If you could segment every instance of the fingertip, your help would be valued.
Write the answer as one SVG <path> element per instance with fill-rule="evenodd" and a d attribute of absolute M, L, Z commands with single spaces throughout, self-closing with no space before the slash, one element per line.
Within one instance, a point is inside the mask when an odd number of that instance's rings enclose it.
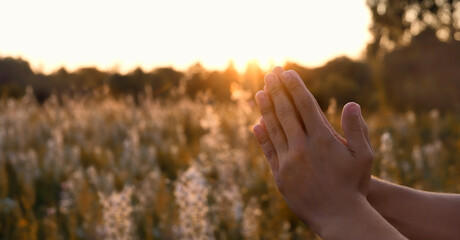
<path fill-rule="evenodd" d="M 252 129 L 254 131 L 252 131 L 255 137 L 260 144 L 260 139 L 259 130 L 260 126 L 261 125 L 257 124 L 255 125 L 254 125 Z"/>
<path fill-rule="evenodd" d="M 298 77 L 297 76 L 293 70 L 287 70 L 289 71 L 285 71 L 282 75 L 281 78 L 283 82 L 286 87 L 290 92 L 299 90 L 301 88 L 297 88 L 300 86 L 304 86 L 306 88 L 305 84 L 304 84 L 302 79 Z"/>
<path fill-rule="evenodd" d="M 253 132 L 257 135 L 255 136 L 259 135 L 260 131 L 260 124 L 255 124 L 253 128 Z"/>
<path fill-rule="evenodd" d="M 354 102 L 348 102 L 344 107 L 344 113 L 350 114 L 358 116 L 361 115 L 361 110 L 360 105 Z"/>
<path fill-rule="evenodd" d="M 266 93 L 262 90 L 261 90 L 259 91 L 255 94 L 256 103 L 257 102 L 259 104 L 263 103 L 263 101 L 264 101 L 266 97 Z"/>
<path fill-rule="evenodd" d="M 342 116 L 342 128 L 346 137 L 348 145 L 352 151 L 359 155 L 360 155 L 363 149 L 372 149 L 366 133 L 366 128 L 365 124 L 362 120 L 361 115 L 361 109 L 360 105 L 354 102 L 349 102 L 344 106 Z"/>
<path fill-rule="evenodd" d="M 293 77 L 292 72 L 291 74 L 291 70 L 287 71 L 286 71 L 281 74 L 282 79 L 285 83 L 286 82 L 292 79 Z"/>
<path fill-rule="evenodd" d="M 292 76 L 292 75 L 291 71 L 293 70 L 289 70 L 287 71 L 286 71 L 281 74 L 283 76 L 281 77 L 288 78 Z"/>
<path fill-rule="evenodd" d="M 269 73 L 265 75 L 264 80 L 266 85 L 270 85 L 270 86 L 274 84 L 275 84 L 277 76 L 273 73 Z"/>
<path fill-rule="evenodd" d="M 280 75 L 284 72 L 284 69 L 280 66 L 275 66 L 272 71 L 274 73 L 279 76 Z"/>
<path fill-rule="evenodd" d="M 258 142 L 261 144 L 264 142 L 265 137 L 264 130 L 261 126 L 260 124 L 256 124 L 253 128 L 253 132 Z"/>

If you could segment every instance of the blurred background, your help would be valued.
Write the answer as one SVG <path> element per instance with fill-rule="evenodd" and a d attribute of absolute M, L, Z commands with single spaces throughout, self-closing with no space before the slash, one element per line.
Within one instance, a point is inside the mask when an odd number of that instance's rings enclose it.
<path fill-rule="evenodd" d="M 350 100 L 360 104 L 370 129 L 371 140 L 376 152 L 373 174 L 389 181 L 419 189 L 460 193 L 460 0 L 282 1 L 130 1 L 29 1 L 0 2 L 0 239 L 320 239 L 287 208 L 276 188 L 268 166 L 251 131 L 260 116 L 252 96 L 263 87 L 263 76 L 277 65 L 297 71 L 315 96 L 326 115 L 339 132 L 341 108 Z"/>

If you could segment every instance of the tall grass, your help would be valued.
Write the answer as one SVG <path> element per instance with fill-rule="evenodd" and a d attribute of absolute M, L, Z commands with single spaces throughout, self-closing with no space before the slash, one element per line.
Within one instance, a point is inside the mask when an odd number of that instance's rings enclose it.
<path fill-rule="evenodd" d="M 316 239 L 315 235 L 290 212 L 274 185 L 268 165 L 250 131 L 251 127 L 260 117 L 251 96 L 244 94 L 235 94 L 233 103 L 215 103 L 204 95 L 194 101 L 184 98 L 157 102 L 147 90 L 137 101 L 130 97 L 116 99 L 107 95 L 58 99 L 53 96 L 41 106 L 35 101 L 31 92 L 19 100 L 8 99 L 0 102 L 0 239 Z M 376 154 L 374 174 L 394 182 L 417 188 L 438 191 L 460 192 L 460 119 L 456 114 L 433 112 L 418 114 L 411 112 L 400 114 L 377 112 L 366 116 Z M 339 130 L 340 117 L 333 100 L 326 115 Z"/>

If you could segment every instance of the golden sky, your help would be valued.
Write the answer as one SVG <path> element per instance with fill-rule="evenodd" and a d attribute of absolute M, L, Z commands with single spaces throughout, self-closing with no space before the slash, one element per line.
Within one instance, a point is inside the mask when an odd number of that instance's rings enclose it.
<path fill-rule="evenodd" d="M 147 70 L 159 66 L 173 66 L 179 69 L 183 69 L 198 61 L 208 68 L 215 69 L 225 68 L 231 59 L 240 70 L 251 60 L 256 60 L 265 68 L 275 64 L 282 64 L 287 60 L 310 66 L 318 66 L 338 55 L 347 55 L 354 58 L 359 57 L 370 37 L 368 30 L 370 15 L 363 0 L 331 0 L 327 1 L 315 0 L 256 1 L 252 0 L 178 0 L 128 1 L 82 0 L 74 1 L 52 0 L 12 0 L 0 2 L 0 56 L 20 56 L 30 61 L 34 69 L 50 72 L 62 66 L 72 69 L 83 66 L 95 65 L 103 69 L 119 68 L 123 71 L 128 71 L 139 65 Z"/>

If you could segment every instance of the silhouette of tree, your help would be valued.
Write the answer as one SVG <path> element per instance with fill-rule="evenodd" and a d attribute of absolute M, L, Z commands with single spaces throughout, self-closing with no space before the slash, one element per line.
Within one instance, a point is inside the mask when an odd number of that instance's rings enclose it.
<path fill-rule="evenodd" d="M 353 101 L 358 102 L 363 105 L 371 107 L 374 101 L 372 99 L 373 85 L 371 80 L 370 69 L 368 65 L 362 62 L 357 62 L 345 57 L 339 57 L 330 61 L 323 66 L 312 70 L 310 88 L 317 98 L 321 106 L 327 107 L 330 99 L 335 98 L 339 106 L 342 106 L 348 102 Z"/>
<path fill-rule="evenodd" d="M 120 95 L 123 93 L 132 93 L 132 89 L 128 88 L 130 87 L 128 79 L 128 77 L 119 73 L 115 73 L 111 75 L 110 74 L 108 82 L 111 92 L 115 95 Z"/>
<path fill-rule="evenodd" d="M 441 42 L 436 36 L 434 31 L 427 29 L 413 39 L 411 45 L 396 50 L 386 55 L 383 60 L 382 67 L 382 78 L 385 83 L 384 87 L 387 94 L 388 103 L 395 109 L 402 110 L 412 109 L 417 110 L 429 110 L 435 108 L 442 110 L 460 110 L 460 68 L 457 66 L 460 61 L 460 42 L 456 41 L 448 42 Z"/>
<path fill-rule="evenodd" d="M 224 72 L 214 71 L 209 72 L 204 69 L 200 64 L 195 64 L 187 71 L 186 84 L 186 91 L 188 96 L 195 98 L 199 92 L 207 92 L 213 95 L 214 99 L 218 101 L 229 101 L 231 97 L 231 84 L 238 80 L 238 74 L 231 63 Z"/>
<path fill-rule="evenodd" d="M 375 90 L 372 81 L 370 68 L 367 63 L 354 61 L 347 57 L 338 57 L 328 62 L 322 67 L 312 69 L 303 67 L 294 63 L 290 63 L 286 64 L 285 68 L 295 70 L 304 81 L 308 88 L 315 96 L 323 110 L 327 108 L 330 98 L 336 98 L 338 106 L 342 106 L 348 102 L 353 101 L 359 102 L 364 107 L 370 107 L 375 108 L 375 100 L 373 94 Z"/>
<path fill-rule="evenodd" d="M 163 98 L 168 96 L 172 90 L 178 87 L 184 76 L 184 74 L 169 67 L 163 68 L 158 68 L 154 70 L 151 74 L 149 74 L 150 78 L 149 85 L 152 86 L 154 96 L 164 97 Z"/>
<path fill-rule="evenodd" d="M 197 63 L 193 65 L 187 70 L 186 77 L 186 91 L 187 95 L 191 98 L 195 98 L 199 91 L 205 91 L 204 87 L 206 83 L 204 78 L 207 78 L 208 72 L 203 68 L 201 64 Z"/>
<path fill-rule="evenodd" d="M 29 63 L 21 59 L 16 59 L 8 57 L 6 58 L 0 58 L 0 92 L 2 96 L 19 97 L 23 95 L 25 87 L 34 78 L 34 74 L 30 67 Z"/>
<path fill-rule="evenodd" d="M 435 30 L 438 37 L 445 41 L 460 41 L 460 0 L 367 0 L 366 2 L 372 14 L 372 23 L 370 30 L 374 38 L 367 48 L 368 57 L 373 58 L 381 56 L 385 53 L 399 46 L 407 45 L 411 41 L 412 37 L 416 36 L 426 28 L 431 28 Z"/>

